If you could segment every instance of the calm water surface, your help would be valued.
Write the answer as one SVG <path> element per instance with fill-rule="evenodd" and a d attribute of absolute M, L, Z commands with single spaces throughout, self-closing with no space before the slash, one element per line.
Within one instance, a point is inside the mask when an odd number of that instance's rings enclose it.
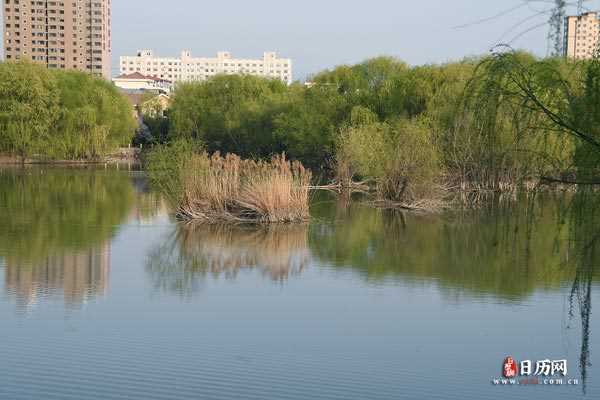
<path fill-rule="evenodd" d="M 499 201 L 478 210 L 425 217 L 371 209 L 356 201 L 319 195 L 313 200 L 311 224 L 268 228 L 185 226 L 174 223 L 160 197 L 150 190 L 142 173 L 112 169 L 33 169 L 0 169 L 0 399 L 507 399 L 596 399 L 600 397 L 600 318 L 592 312 L 600 300 L 600 201 L 591 194 L 552 195 Z M 568 359 L 568 378 L 579 380 L 579 385 L 496 387 L 490 382 L 500 376 L 503 359 L 510 355 L 519 360 Z"/>

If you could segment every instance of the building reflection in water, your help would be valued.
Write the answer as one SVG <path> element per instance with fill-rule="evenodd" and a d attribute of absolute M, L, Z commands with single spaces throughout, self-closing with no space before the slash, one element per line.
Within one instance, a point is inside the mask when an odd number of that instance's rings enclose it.
<path fill-rule="evenodd" d="M 97 297 L 105 294 L 108 287 L 110 268 L 110 241 L 103 245 L 80 251 L 62 251 L 48 256 L 44 259 L 33 264 L 25 264 L 17 260 L 5 259 L 5 287 L 9 295 L 14 296 L 19 311 L 25 312 L 35 307 L 38 303 L 62 296 L 65 304 L 69 308 L 75 308 Z"/>
<path fill-rule="evenodd" d="M 203 278 L 209 276 L 218 277 L 235 278 L 241 270 L 257 270 L 274 281 L 285 281 L 291 276 L 300 274 L 310 262 L 311 256 L 308 247 L 308 225 L 248 226 L 209 226 L 179 224 L 166 241 L 148 255 L 146 267 L 156 288 L 180 294 L 190 294 L 197 289 Z"/>

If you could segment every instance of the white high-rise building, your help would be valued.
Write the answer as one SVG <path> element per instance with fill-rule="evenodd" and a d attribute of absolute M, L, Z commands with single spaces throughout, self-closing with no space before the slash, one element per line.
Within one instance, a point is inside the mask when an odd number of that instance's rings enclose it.
<path fill-rule="evenodd" d="M 574 59 L 591 59 L 597 55 L 599 45 L 600 23 L 598 12 L 589 12 L 581 15 L 567 17 L 566 22 L 565 42 L 566 44 L 565 49 L 567 57 Z"/>
<path fill-rule="evenodd" d="M 278 58 L 275 52 L 265 52 L 262 59 L 234 59 L 229 52 L 219 52 L 216 58 L 194 58 L 189 51 L 182 51 L 180 58 L 156 57 L 151 50 L 139 50 L 136 56 L 120 56 L 120 74 L 130 74 L 137 72 L 149 76 L 174 82 L 202 81 L 219 74 L 245 74 L 281 80 L 287 84 L 292 84 L 292 60 Z"/>

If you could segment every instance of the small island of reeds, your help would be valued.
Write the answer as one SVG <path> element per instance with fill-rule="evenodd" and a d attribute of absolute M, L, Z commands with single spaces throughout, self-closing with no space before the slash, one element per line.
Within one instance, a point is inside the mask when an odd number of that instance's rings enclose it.
<path fill-rule="evenodd" d="M 309 220 L 309 188 L 312 173 L 299 162 L 286 160 L 285 155 L 274 155 L 270 161 L 243 159 L 234 154 L 221 155 L 217 152 L 211 155 L 204 151 L 181 150 L 187 145 L 180 144 L 156 149 L 150 154 L 149 171 L 152 180 L 170 200 L 175 210 L 175 214 L 178 220 L 210 224 L 217 223 L 289 223 Z"/>

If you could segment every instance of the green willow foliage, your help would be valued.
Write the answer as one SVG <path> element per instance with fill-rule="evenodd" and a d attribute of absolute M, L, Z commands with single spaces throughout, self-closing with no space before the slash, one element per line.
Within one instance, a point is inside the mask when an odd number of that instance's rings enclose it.
<path fill-rule="evenodd" d="M 476 110 L 471 124 L 479 128 L 480 136 L 488 139 L 486 145 L 491 146 L 500 160 L 504 155 L 521 153 L 522 157 L 511 157 L 512 169 L 517 170 L 524 176 L 567 176 L 580 182 L 597 181 L 600 174 L 600 81 L 600 60 L 574 62 L 557 59 L 538 60 L 520 53 L 508 52 L 495 55 L 482 63 L 479 71 L 465 92 L 471 97 L 466 103 L 467 109 Z M 497 132 L 512 132 L 504 142 Z M 486 154 L 495 153 L 488 150 Z"/>
<path fill-rule="evenodd" d="M 106 155 L 120 146 L 130 143 L 136 128 L 136 123 L 129 103 L 110 82 L 83 73 L 48 70 L 43 67 L 29 63 L 9 63 L 0 63 L 0 151 L 22 157 L 36 157 L 54 159 L 69 159 L 96 158 Z"/>
<path fill-rule="evenodd" d="M 58 95 L 59 91 L 56 79 L 53 79 L 51 72 L 43 68 L 27 64 L 1 63 L 0 68 L 0 151 L 7 152 L 25 157 L 31 153 L 33 143 L 40 143 L 48 138 L 49 133 L 53 127 L 59 112 Z"/>
<path fill-rule="evenodd" d="M 585 66 L 585 78 L 582 83 L 582 88 L 579 95 L 570 97 L 570 112 L 567 117 L 571 116 L 573 126 L 579 132 L 585 136 L 583 138 L 579 136 L 576 144 L 574 158 L 574 163 L 577 168 L 578 178 L 584 180 L 597 180 L 600 175 L 600 60 L 595 60 Z"/>
<path fill-rule="evenodd" d="M 286 91 L 285 85 L 279 81 L 261 79 L 249 76 L 219 76 L 209 81 L 201 83 L 186 83 L 178 86 L 170 113 L 172 133 L 171 137 L 175 138 L 200 140 L 206 143 L 209 151 L 235 152 L 243 156 L 269 154 L 275 151 L 271 134 L 273 130 L 272 117 L 269 112 L 272 108 L 272 103 L 278 96 Z"/>

